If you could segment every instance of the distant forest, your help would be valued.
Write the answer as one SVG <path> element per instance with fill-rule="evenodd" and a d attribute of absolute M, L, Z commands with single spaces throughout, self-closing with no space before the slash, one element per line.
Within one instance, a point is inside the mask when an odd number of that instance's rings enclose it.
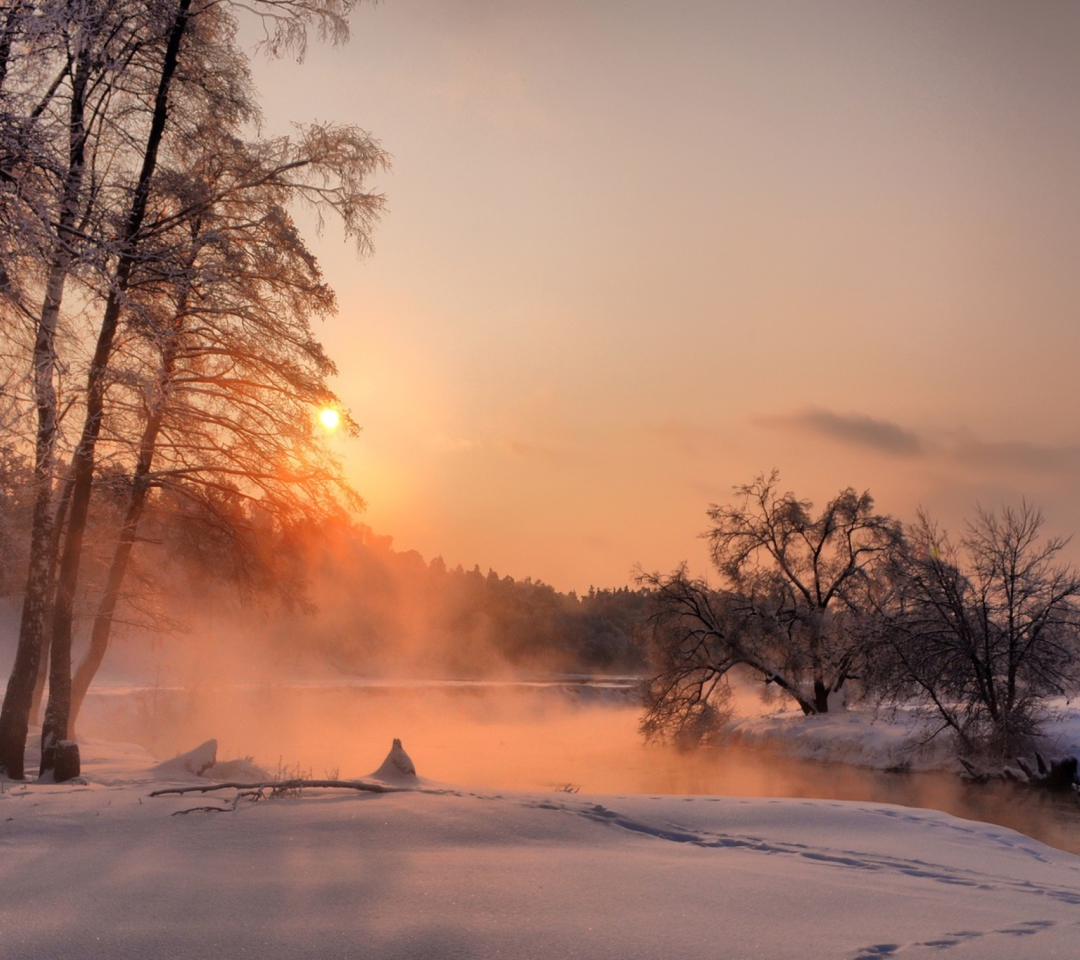
<path fill-rule="evenodd" d="M 564 593 L 532 577 L 519 580 L 477 566 L 448 568 L 440 556 L 428 562 L 415 550 L 395 551 L 392 536 L 381 536 L 342 513 L 282 527 L 256 510 L 219 505 L 215 512 L 192 511 L 166 498 L 147 512 L 145 532 L 119 603 L 118 634 L 134 641 L 197 646 L 209 634 L 236 643 L 247 653 L 314 674 L 326 667 L 346 676 L 467 678 L 506 675 L 545 676 L 570 673 L 643 674 L 646 669 L 644 642 L 634 634 L 649 592 L 625 587 Z M 20 596 L 26 560 L 16 529 L 27 525 L 28 504 L 19 502 L 20 483 L 0 483 L 0 594 L 14 601 Z M 101 580 L 110 528 L 117 520 L 104 484 L 98 520 L 91 531 L 85 593 L 76 604 L 76 658 L 82 655 L 93 614 L 92 600 Z"/>
<path fill-rule="evenodd" d="M 644 647 L 634 636 L 648 593 L 627 588 L 591 590 L 586 594 L 562 593 L 541 581 L 500 576 L 492 570 L 449 568 L 440 556 L 428 562 L 415 550 L 395 551 L 390 536 L 380 536 L 362 524 L 341 523 L 315 530 L 293 542 L 294 560 L 303 576 L 303 606 L 276 619 L 276 643 L 300 642 L 343 674 L 406 674 L 447 677 L 487 676 L 504 672 L 532 675 L 559 673 L 642 673 L 645 668 Z"/>

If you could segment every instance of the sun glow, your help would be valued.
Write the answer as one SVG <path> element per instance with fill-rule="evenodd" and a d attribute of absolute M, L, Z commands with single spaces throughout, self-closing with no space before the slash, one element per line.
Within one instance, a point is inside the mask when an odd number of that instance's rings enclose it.
<path fill-rule="evenodd" d="M 331 431 L 337 429 L 340 423 L 340 416 L 337 410 L 332 408 L 323 408 L 319 414 L 319 420 L 324 428 Z"/>

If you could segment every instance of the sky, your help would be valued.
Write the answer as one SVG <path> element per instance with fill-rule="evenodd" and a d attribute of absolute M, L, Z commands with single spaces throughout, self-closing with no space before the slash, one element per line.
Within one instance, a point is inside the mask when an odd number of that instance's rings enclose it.
<path fill-rule="evenodd" d="M 311 46 L 305 63 L 255 61 L 268 134 L 312 120 L 359 124 L 393 155 L 393 169 L 374 185 L 389 198 L 372 257 L 360 261 L 331 226 L 311 242 L 341 303 L 319 332 L 341 371 L 334 386 L 364 430 L 357 440 L 335 440 L 367 507 L 363 520 L 403 549 L 580 591 L 632 582 L 635 568 L 665 571 L 684 559 L 704 574 L 706 509 L 760 473 L 779 468 L 783 487 L 820 504 L 845 486 L 871 490 L 881 510 L 907 520 L 922 506 L 954 530 L 976 509 L 1028 499 L 1044 508 L 1050 533 L 1080 531 L 1080 269 L 1080 6 L 1072 2 L 937 2 L 645 0 L 388 0 L 356 10 L 348 46 Z"/>

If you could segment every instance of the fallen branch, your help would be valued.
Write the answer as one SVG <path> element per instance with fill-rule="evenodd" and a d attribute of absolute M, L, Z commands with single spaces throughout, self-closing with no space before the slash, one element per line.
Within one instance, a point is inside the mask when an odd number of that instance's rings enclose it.
<path fill-rule="evenodd" d="M 148 796 L 181 795 L 188 793 L 204 793 L 226 789 L 231 789 L 255 791 L 270 790 L 275 794 L 300 790 L 304 788 L 338 788 L 377 793 L 387 793 L 408 791 L 408 787 L 397 787 L 372 781 L 295 779 L 290 780 L 257 782 L 249 783 L 229 782 L 172 787 L 152 791 Z"/>
<path fill-rule="evenodd" d="M 174 811 L 171 816 L 183 815 L 193 812 L 232 812 L 236 806 L 222 807 L 210 806 L 208 805 Z"/>
<path fill-rule="evenodd" d="M 266 796 L 262 789 L 253 789 L 251 790 L 239 790 L 233 797 L 230 805 L 225 807 L 213 806 L 203 806 L 174 811 L 171 816 L 186 814 L 192 812 L 232 812 L 236 810 L 240 801 L 246 799 L 255 802 L 266 799 Z M 273 791 L 271 795 L 276 796 L 280 795 L 277 791 Z"/>

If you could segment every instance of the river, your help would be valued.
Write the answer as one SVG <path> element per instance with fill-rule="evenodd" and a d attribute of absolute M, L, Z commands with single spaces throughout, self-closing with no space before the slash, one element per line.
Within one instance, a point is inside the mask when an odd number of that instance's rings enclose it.
<path fill-rule="evenodd" d="M 643 742 L 636 728 L 641 710 L 634 705 L 629 680 L 596 682 L 335 682 L 186 687 L 119 686 L 98 688 L 88 700 L 80 735 L 139 742 L 164 759 L 212 737 L 219 740 L 219 759 L 251 756 L 272 774 L 280 772 L 360 777 L 377 768 L 395 737 L 401 739 L 422 777 L 484 790 L 564 790 L 603 794 L 696 794 L 871 801 L 929 808 L 1010 827 L 1056 847 L 1080 854 L 1080 804 L 1075 796 L 1053 796 L 1003 783 L 969 785 L 946 773 L 887 773 L 841 764 L 823 764 L 735 746 L 688 751 Z"/>

